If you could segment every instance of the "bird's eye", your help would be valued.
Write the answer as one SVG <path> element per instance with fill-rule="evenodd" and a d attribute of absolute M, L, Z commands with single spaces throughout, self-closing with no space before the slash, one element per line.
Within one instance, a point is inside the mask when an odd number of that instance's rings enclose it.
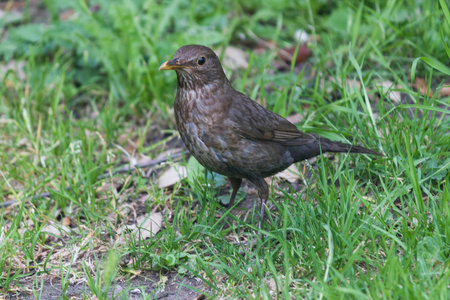
<path fill-rule="evenodd" d="M 203 56 L 199 58 L 197 62 L 198 65 L 204 65 L 206 61 L 206 58 Z"/>

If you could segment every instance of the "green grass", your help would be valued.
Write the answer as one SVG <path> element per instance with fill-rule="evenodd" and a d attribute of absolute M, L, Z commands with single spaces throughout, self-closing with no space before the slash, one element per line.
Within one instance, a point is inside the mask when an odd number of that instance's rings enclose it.
<path fill-rule="evenodd" d="M 142 296 L 150 299 L 165 288 L 164 274 L 170 270 L 183 277 L 195 276 L 203 281 L 205 293 L 211 298 L 412 299 L 448 299 L 450 284 L 450 96 L 438 94 L 449 84 L 450 15 L 445 1 L 368 1 L 355 5 L 350 1 L 209 1 L 89 1 L 44 1 L 39 10 L 48 12 L 48 24 L 34 23 L 36 13 L 28 9 L 18 21 L 7 16 L 0 20 L 3 39 L 0 44 L 0 137 L 0 195 L 4 201 L 19 199 L 18 205 L 0 209 L 0 292 L 10 295 L 31 292 L 38 298 L 49 277 L 58 282 L 64 300 L 68 287 L 79 279 L 87 283 L 84 297 L 110 298 L 114 285 L 147 271 L 162 276 L 155 291 Z M 384 157 L 337 155 L 299 164 L 299 169 L 313 172 L 311 176 L 302 176 L 300 190 L 273 180 L 267 221 L 262 226 L 262 240 L 257 234 L 258 208 L 249 211 L 245 221 L 222 208 L 216 200 L 228 197 L 229 189 L 223 176 L 205 173 L 194 159 L 180 162 L 188 167 L 188 177 L 170 189 L 159 189 L 156 178 L 165 166 L 153 166 L 153 172 L 115 175 L 99 181 L 97 177 L 130 162 L 156 157 L 169 148 L 174 132 L 173 103 L 177 76 L 172 72 L 158 72 L 158 67 L 182 45 L 194 43 L 220 48 L 230 45 L 248 52 L 248 69 L 226 70 L 234 86 L 283 116 L 301 114 L 300 129 L 330 138 L 362 145 L 383 153 Z M 284 48 L 296 45 L 294 34 L 301 28 L 313 36 L 309 45 L 313 53 L 302 72 L 289 65 L 283 73 L 272 66 L 279 58 L 275 50 L 255 53 L 256 37 Z M 118 231 L 126 224 L 134 224 L 137 217 L 149 212 L 162 212 L 163 228 L 149 239 Z M 244 250 L 232 244 L 237 238 L 258 238 L 257 248 Z M 59 234 L 47 232 L 49 224 L 59 227 L 66 223 L 71 232 Z M 23 64 L 24 77 L 3 67 L 7 63 Z M 256 198 L 251 190 L 241 189 L 237 199 Z M 61 11 L 74 10 L 68 20 L 60 21 Z M 423 79 L 425 92 L 417 92 L 416 79 Z M 125 300 L 132 287 L 126 288 L 115 297 Z M 52 197 L 33 199 L 34 195 L 49 191 Z M 399 92 L 403 101 L 392 100 L 393 92 Z"/>

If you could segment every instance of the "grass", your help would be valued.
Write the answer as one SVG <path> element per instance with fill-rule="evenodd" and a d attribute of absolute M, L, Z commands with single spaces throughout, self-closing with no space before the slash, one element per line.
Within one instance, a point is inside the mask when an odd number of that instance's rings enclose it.
<path fill-rule="evenodd" d="M 45 1 L 33 12 L 28 2 L 23 15 L 15 19 L 10 11 L 0 21 L 3 37 L 0 46 L 1 67 L 0 100 L 0 195 L 4 201 L 19 199 L 17 204 L 0 210 L 0 292 L 8 296 L 34 294 L 36 298 L 51 297 L 43 292 L 51 279 L 60 285 L 57 297 L 68 299 L 68 287 L 85 281 L 82 297 L 126 299 L 134 286 L 133 279 L 140 276 L 153 279 L 153 291 L 140 287 L 142 297 L 150 299 L 169 288 L 167 274 L 178 274 L 177 283 L 213 298 L 448 299 L 450 284 L 450 175 L 449 94 L 441 94 L 448 85 L 450 18 L 445 1 L 368 1 L 355 5 L 351 2 L 301 1 L 143 1 L 104 0 L 82 1 Z M 383 153 L 384 157 L 337 155 L 299 164 L 301 183 L 299 189 L 273 179 L 267 220 L 263 223 L 263 240 L 257 234 L 258 209 L 243 210 L 245 220 L 220 207 L 216 199 L 226 199 L 230 189 L 222 175 L 205 173 L 193 158 L 168 163 L 187 166 L 188 176 L 169 190 L 158 188 L 157 177 L 167 166 L 158 164 L 149 171 L 98 178 L 105 172 L 112 172 L 120 165 L 154 158 L 173 147 L 174 126 L 173 107 L 176 79 L 172 72 L 156 72 L 160 64 L 171 57 L 180 45 L 196 43 L 217 47 L 235 46 L 249 53 L 248 69 L 225 69 L 234 86 L 283 116 L 301 115 L 300 129 L 330 138 L 363 145 Z M 284 72 L 273 67 L 279 59 L 275 49 L 253 52 L 259 40 L 266 40 L 283 49 L 297 44 L 293 35 L 301 28 L 310 34 L 312 54 L 302 71 L 289 64 Z M 135 223 L 139 216 L 162 213 L 162 230 L 148 238 L 143 237 L 148 227 L 128 234 L 120 228 Z M 238 239 L 258 237 L 258 247 L 244 250 L 231 244 Z M 237 199 L 256 199 L 252 189 L 241 189 Z M 198 287 L 180 282 L 194 276 L 204 283 Z M 6 63 L 23 67 L 23 75 L 5 68 Z M 52 197 L 33 199 L 34 195 L 49 191 Z M 38 21 L 47 17 L 48 25 Z M 115 288 L 124 281 L 123 290 Z"/>

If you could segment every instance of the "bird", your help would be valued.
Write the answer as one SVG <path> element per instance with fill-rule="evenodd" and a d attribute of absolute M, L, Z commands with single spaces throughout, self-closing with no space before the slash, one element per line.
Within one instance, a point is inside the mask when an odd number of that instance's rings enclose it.
<path fill-rule="evenodd" d="M 291 164 L 311 158 L 326 152 L 358 153 L 363 154 L 382 155 L 378 152 L 362 147 L 333 141 L 317 135 L 302 132 L 293 124 L 281 116 L 265 108 L 244 94 L 234 89 L 225 74 L 218 56 L 208 47 L 200 45 L 185 45 L 178 49 L 171 60 L 165 61 L 158 70 L 175 70 L 177 78 L 177 87 L 174 108 L 176 123 L 180 136 L 190 153 L 207 169 L 227 177 L 232 187 L 231 197 L 227 207 L 233 207 L 237 193 L 244 178 L 254 185 L 260 199 L 260 216 L 258 224 L 259 230 L 264 216 L 265 204 L 269 195 L 269 186 L 264 179 L 288 168 Z"/>

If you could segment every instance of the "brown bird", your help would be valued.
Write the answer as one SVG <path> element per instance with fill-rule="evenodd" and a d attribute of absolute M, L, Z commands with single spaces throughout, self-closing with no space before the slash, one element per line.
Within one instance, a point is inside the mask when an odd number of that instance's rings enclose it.
<path fill-rule="evenodd" d="M 269 195 L 269 187 L 264 178 L 271 176 L 287 168 L 292 164 L 327 152 L 362 153 L 380 155 L 376 152 L 363 147 L 335 142 L 319 136 L 299 131 L 295 125 L 279 115 L 267 109 L 232 87 L 223 70 L 218 57 L 210 48 L 198 45 L 189 45 L 178 48 L 173 59 L 160 65 L 159 70 L 175 70 L 177 75 L 177 91 L 174 105 L 176 121 L 181 138 L 192 155 L 206 168 L 217 173 L 227 176 L 233 189 L 228 207 L 232 207 L 243 177 L 253 183 L 257 190 L 261 201 L 259 228 L 264 215 L 264 205 Z"/>

